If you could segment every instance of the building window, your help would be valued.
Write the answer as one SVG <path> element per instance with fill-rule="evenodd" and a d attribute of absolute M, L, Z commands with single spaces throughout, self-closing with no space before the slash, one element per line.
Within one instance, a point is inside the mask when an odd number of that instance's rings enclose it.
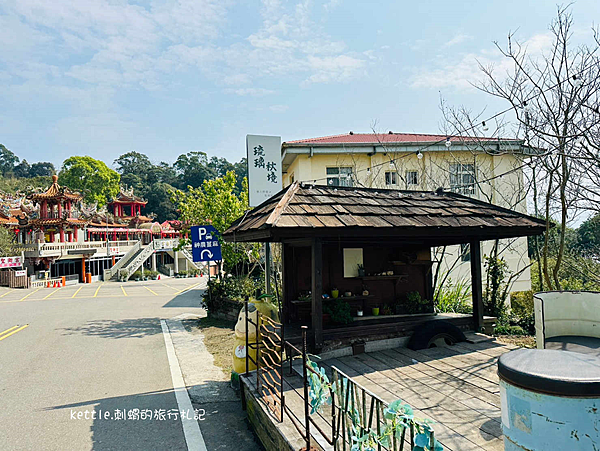
<path fill-rule="evenodd" d="M 474 164 L 450 164 L 450 185 L 451 191 L 457 193 L 465 195 L 475 195 L 475 168 Z"/>
<path fill-rule="evenodd" d="M 461 261 L 464 262 L 468 262 L 471 260 L 470 251 L 470 246 L 468 243 L 464 243 L 460 245 L 461 253 Z"/>
<path fill-rule="evenodd" d="M 418 172 L 416 171 L 406 171 L 406 182 L 407 188 L 413 186 L 418 185 L 419 183 L 418 176 Z"/>
<path fill-rule="evenodd" d="M 326 167 L 327 179 L 327 184 L 330 186 L 353 186 L 352 179 L 352 167 Z"/>
<path fill-rule="evenodd" d="M 390 172 L 385 172 L 385 184 L 388 185 L 398 185 L 398 175 L 396 172 L 388 171 Z"/>

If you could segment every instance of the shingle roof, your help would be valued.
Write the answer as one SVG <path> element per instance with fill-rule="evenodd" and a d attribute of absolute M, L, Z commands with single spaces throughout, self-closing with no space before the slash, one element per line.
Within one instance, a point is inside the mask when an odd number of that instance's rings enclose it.
<path fill-rule="evenodd" d="M 477 236 L 499 238 L 541 234 L 545 228 L 545 222 L 533 217 L 457 194 L 445 192 L 423 192 L 306 185 L 296 182 L 237 220 L 223 235 L 229 241 L 268 241 L 276 235 L 302 237 L 316 234 L 333 236 L 344 235 L 375 237 L 379 234 L 390 236 L 420 236 L 432 239 L 444 236 L 464 236 L 464 243 Z M 261 231 L 265 231 L 263 239 L 258 239 Z"/>

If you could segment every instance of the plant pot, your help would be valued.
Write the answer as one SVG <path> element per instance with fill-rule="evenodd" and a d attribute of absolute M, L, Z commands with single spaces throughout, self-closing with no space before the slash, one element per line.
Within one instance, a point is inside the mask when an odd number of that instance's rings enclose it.
<path fill-rule="evenodd" d="M 357 317 L 363 317 L 363 312 L 362 310 L 358 310 L 357 313 Z"/>
<path fill-rule="evenodd" d="M 331 294 L 332 296 L 332 298 L 337 299 L 339 295 L 339 290 L 332 290 Z"/>
<path fill-rule="evenodd" d="M 378 307 L 373 307 L 372 310 L 372 315 L 375 316 L 379 316 L 380 310 L 380 308 Z"/>
<path fill-rule="evenodd" d="M 365 270 L 363 269 L 358 269 L 358 276 L 361 277 L 365 277 Z"/>

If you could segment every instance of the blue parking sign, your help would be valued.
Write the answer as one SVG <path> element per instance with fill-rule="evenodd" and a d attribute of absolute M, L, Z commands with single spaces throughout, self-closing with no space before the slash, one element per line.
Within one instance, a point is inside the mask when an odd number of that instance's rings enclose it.
<path fill-rule="evenodd" d="M 221 246 L 219 240 L 219 235 L 216 229 L 211 225 L 206 225 L 202 226 L 191 226 L 193 262 L 219 261 L 222 260 Z"/>

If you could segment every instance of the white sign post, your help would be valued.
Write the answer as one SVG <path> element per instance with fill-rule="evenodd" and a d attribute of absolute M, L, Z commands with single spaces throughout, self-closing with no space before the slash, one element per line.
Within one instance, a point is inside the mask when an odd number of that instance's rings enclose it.
<path fill-rule="evenodd" d="M 249 207 L 256 207 L 277 193 L 282 189 L 281 146 L 281 137 L 274 136 L 247 135 L 246 139 L 247 151 L 249 196 Z"/>

